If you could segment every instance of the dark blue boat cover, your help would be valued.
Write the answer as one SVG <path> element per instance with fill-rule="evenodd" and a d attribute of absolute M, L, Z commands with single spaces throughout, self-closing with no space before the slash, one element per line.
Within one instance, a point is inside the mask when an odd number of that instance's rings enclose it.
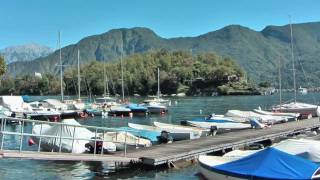
<path fill-rule="evenodd" d="M 319 166 L 312 162 L 297 156 L 292 155 L 281 151 L 274 148 L 266 148 L 266 149 L 240 159 L 235 161 L 212 167 L 211 169 L 222 174 L 251 179 L 311 179 L 312 176 L 319 167 Z"/>

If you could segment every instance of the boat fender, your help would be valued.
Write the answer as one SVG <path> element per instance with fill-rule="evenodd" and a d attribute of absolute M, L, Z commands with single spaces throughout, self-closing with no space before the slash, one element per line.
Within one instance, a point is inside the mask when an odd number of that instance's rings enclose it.
<path fill-rule="evenodd" d="M 31 146 L 36 144 L 31 137 L 30 139 L 29 137 L 28 144 L 30 146 Z"/>
<path fill-rule="evenodd" d="M 86 116 L 84 112 L 80 112 L 79 115 L 81 118 L 85 118 L 85 116 Z"/>

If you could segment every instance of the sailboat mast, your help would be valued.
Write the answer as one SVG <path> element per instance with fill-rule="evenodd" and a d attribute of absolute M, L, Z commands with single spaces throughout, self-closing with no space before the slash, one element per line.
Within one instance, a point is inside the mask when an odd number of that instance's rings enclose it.
<path fill-rule="evenodd" d="M 106 80 L 106 88 L 107 94 L 106 94 L 108 98 L 110 94 L 109 93 L 108 80 L 108 76 L 107 75 L 105 76 Z"/>
<path fill-rule="evenodd" d="M 124 102 L 124 86 L 123 71 L 123 64 L 122 60 L 123 56 L 123 43 L 122 43 L 121 58 L 120 57 L 121 69 L 121 77 L 122 91 L 122 102 Z"/>
<path fill-rule="evenodd" d="M 281 58 L 279 55 L 279 97 L 280 105 L 280 109 L 281 111 L 282 99 L 282 86 L 281 71 Z"/>
<path fill-rule="evenodd" d="M 105 58 L 104 61 L 103 70 L 104 74 L 103 72 L 104 76 L 104 84 L 103 82 L 104 86 L 104 92 L 103 96 L 106 97 L 106 80 L 107 82 L 106 77 L 106 71 L 105 62 Z"/>
<path fill-rule="evenodd" d="M 61 95 L 61 99 L 63 102 L 64 98 L 63 83 L 63 73 L 62 58 L 61 48 L 60 39 L 60 30 L 58 33 L 58 38 L 59 52 L 60 68 L 60 81 Z"/>
<path fill-rule="evenodd" d="M 80 85 L 81 81 L 80 74 L 80 51 L 78 48 L 78 100 L 81 100 L 81 92 L 80 94 L 81 90 L 81 86 L 80 88 L 81 83 Z"/>
<path fill-rule="evenodd" d="M 293 76 L 293 80 L 294 96 L 294 101 L 296 104 L 296 84 L 295 65 L 294 57 L 293 48 L 293 33 L 292 26 L 291 17 L 289 17 L 290 19 L 290 28 L 291 44 L 291 52 L 292 64 Z"/>
<path fill-rule="evenodd" d="M 157 79 L 158 85 L 157 96 L 159 100 L 160 98 L 160 79 L 159 68 L 157 68 Z"/>

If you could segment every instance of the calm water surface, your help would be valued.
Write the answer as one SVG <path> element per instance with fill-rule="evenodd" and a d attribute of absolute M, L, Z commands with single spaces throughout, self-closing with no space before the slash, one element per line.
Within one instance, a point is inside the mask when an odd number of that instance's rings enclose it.
<path fill-rule="evenodd" d="M 115 170 L 113 165 L 97 162 L 66 162 L 42 161 L 11 159 L 0 159 L 0 179 L 106 179 L 173 179 L 178 180 L 199 179 L 196 175 L 198 171 L 198 165 L 191 165 L 185 168 L 178 169 L 158 170 L 143 170 L 139 168 L 133 169 Z M 270 96 L 238 96 L 216 97 L 197 97 L 171 98 L 172 104 L 167 115 L 163 116 L 135 117 L 131 118 L 108 118 L 104 119 L 97 117 L 87 120 L 80 120 L 80 124 L 92 125 L 106 127 L 116 127 L 127 126 L 127 122 L 131 122 L 145 124 L 151 124 L 156 121 L 179 124 L 181 120 L 188 120 L 200 115 L 200 109 L 203 115 L 214 113 L 219 114 L 224 114 L 229 109 L 251 110 L 259 106 L 262 108 L 270 108 L 272 104 L 276 104 L 280 101 L 278 95 Z M 316 93 L 310 93 L 303 96 L 298 96 L 298 100 L 304 102 L 319 104 L 320 94 Z M 17 147 L 20 141 L 19 137 L 11 136 L 6 136 L 5 141 L 7 146 L 13 147 Z M 19 125 L 9 125 L 5 127 L 15 131 L 19 131 Z M 284 94 L 283 100 L 291 100 L 292 94 Z M 138 99 L 132 99 L 132 101 L 138 102 L 144 99 L 140 98 Z M 43 97 L 31 97 L 34 99 L 45 98 Z M 27 146 L 27 139 L 24 139 L 24 144 Z M 28 125 L 25 130 L 32 129 Z M 35 147 L 28 147 L 30 149 Z"/>

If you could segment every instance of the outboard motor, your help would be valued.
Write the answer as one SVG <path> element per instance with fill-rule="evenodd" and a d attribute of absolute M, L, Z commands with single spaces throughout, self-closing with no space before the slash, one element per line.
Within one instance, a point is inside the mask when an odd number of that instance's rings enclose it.
<path fill-rule="evenodd" d="M 11 117 L 15 118 L 16 117 L 16 113 L 14 112 L 12 112 L 11 115 Z"/>
<path fill-rule="evenodd" d="M 210 127 L 209 136 L 215 136 L 218 130 L 217 126 L 212 126 Z"/>
<path fill-rule="evenodd" d="M 265 125 L 260 123 L 258 119 L 254 118 L 250 118 L 249 121 L 251 125 L 252 128 L 258 129 L 262 129 L 266 126 Z"/>
<path fill-rule="evenodd" d="M 180 120 L 180 125 L 187 126 L 188 124 L 186 120 L 182 120 L 181 122 Z"/>
<path fill-rule="evenodd" d="M 160 144 L 165 143 L 169 143 L 173 141 L 173 138 L 171 136 L 169 132 L 165 131 L 161 131 L 160 137 L 159 135 L 157 138 Z"/>

